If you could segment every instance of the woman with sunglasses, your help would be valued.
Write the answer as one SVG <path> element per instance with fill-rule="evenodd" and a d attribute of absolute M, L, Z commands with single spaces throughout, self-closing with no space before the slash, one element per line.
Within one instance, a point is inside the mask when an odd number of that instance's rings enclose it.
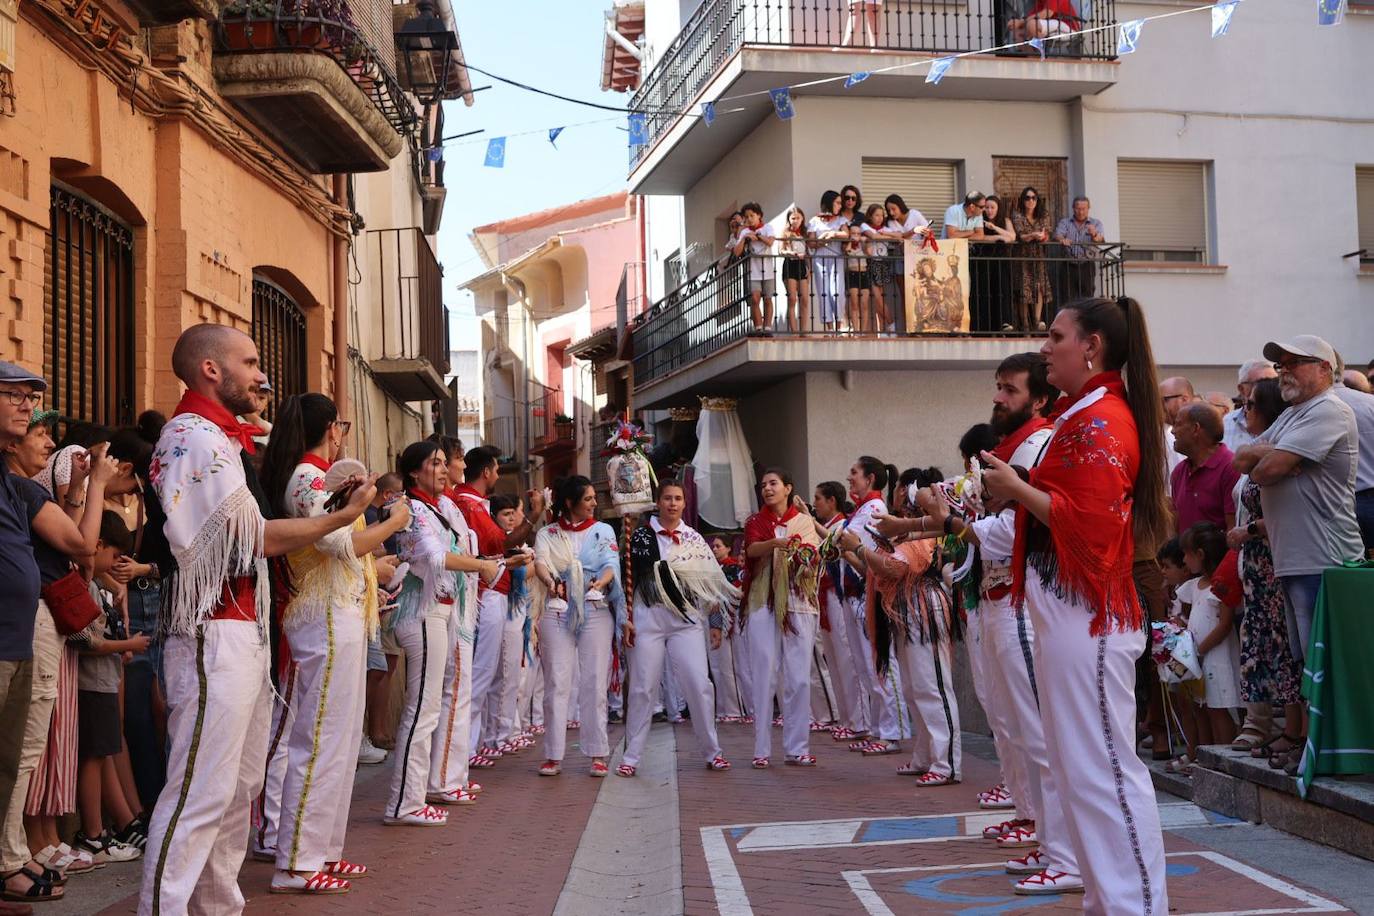
<path fill-rule="evenodd" d="M 1050 221 L 1037 190 L 1029 186 L 1024 188 L 1013 210 L 1011 220 L 1018 243 L 1014 248 L 1014 256 L 1020 260 L 1015 267 L 1015 289 L 1014 296 L 1019 330 L 1026 331 L 1034 330 L 1045 331 L 1044 311 L 1052 299 L 1043 245 L 1050 240 Z"/>

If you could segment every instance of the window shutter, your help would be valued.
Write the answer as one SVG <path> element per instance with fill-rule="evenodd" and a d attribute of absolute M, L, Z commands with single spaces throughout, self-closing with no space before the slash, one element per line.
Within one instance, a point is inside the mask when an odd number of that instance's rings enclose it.
<path fill-rule="evenodd" d="M 902 197 L 908 207 L 918 210 L 931 222 L 938 236 L 943 233 L 943 213 L 952 204 L 958 202 L 956 167 L 955 162 L 903 159 L 879 159 L 863 158 L 862 163 L 861 188 L 866 208 L 870 203 L 882 203 L 887 196 L 894 193 Z"/>
<path fill-rule="evenodd" d="M 1355 171 L 1356 175 L 1356 192 L 1358 235 L 1358 247 L 1365 250 L 1366 254 L 1360 259 L 1365 261 L 1374 260 L 1374 166 L 1358 166 Z"/>
<path fill-rule="evenodd" d="M 1118 160 L 1118 179 L 1121 240 L 1129 249 L 1170 250 L 1206 249 L 1206 191 L 1203 163 Z"/>

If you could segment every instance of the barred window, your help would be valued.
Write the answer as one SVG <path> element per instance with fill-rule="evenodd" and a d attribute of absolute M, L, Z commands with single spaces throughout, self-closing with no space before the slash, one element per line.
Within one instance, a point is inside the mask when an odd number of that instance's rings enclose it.
<path fill-rule="evenodd" d="M 273 396 L 265 412 L 270 420 L 277 404 L 288 396 L 305 393 L 307 389 L 306 323 L 303 311 L 287 292 L 267 280 L 255 275 L 253 282 L 253 314 L 251 335 L 259 351 L 260 365 L 273 387 Z"/>

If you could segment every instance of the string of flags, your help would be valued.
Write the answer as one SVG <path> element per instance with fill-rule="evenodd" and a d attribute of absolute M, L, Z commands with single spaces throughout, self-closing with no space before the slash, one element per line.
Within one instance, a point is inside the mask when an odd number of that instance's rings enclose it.
<path fill-rule="evenodd" d="M 853 88 L 876 74 L 923 66 L 928 67 L 924 83 L 937 86 L 961 58 L 986 55 L 1019 48 L 1032 48 L 1045 61 L 1047 42 L 1075 38 L 1097 32 L 1115 32 L 1117 56 L 1122 56 L 1137 51 L 1146 24 L 1155 20 L 1204 11 L 1210 11 L 1210 33 L 1213 40 L 1227 36 L 1236 9 L 1243 0 L 1216 0 L 1216 2 L 1127 21 L 1038 37 L 999 46 L 903 63 L 870 71 L 856 71 L 843 76 L 820 78 L 788 86 L 739 94 L 701 103 L 694 111 L 677 112 L 678 117 L 699 117 L 706 127 L 711 127 L 719 114 L 749 111 L 744 107 L 717 108 L 722 103 L 736 102 L 767 94 L 776 118 L 789 121 L 797 115 L 792 94 L 794 89 L 842 81 L 845 89 Z M 646 146 L 650 141 L 646 111 L 629 111 L 628 116 L 628 142 L 631 147 Z M 1317 4 L 1317 23 L 1324 26 L 1340 25 L 1348 0 L 1308 0 Z M 522 133 L 488 139 L 484 166 L 504 168 L 507 138 Z M 548 142 L 556 148 L 556 140 L 568 125 L 547 129 Z M 431 159 L 441 158 L 441 146 L 426 151 Z M 582 123 L 603 123 L 611 118 Z"/>

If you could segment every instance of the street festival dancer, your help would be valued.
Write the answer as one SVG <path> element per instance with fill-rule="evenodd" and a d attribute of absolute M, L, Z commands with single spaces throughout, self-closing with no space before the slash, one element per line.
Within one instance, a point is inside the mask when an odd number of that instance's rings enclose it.
<path fill-rule="evenodd" d="M 242 425 L 235 416 L 255 411 L 263 376 L 256 347 L 248 335 L 224 325 L 200 324 L 180 335 L 171 354 L 173 370 L 188 389 L 160 436 L 148 473 L 158 500 L 150 502 L 150 523 L 162 526 L 175 567 L 165 581 L 162 623 L 167 635 L 164 663 L 169 718 L 167 779 L 150 823 L 139 911 L 142 916 L 191 912 L 240 913 L 245 903 L 236 881 L 247 847 L 250 801 L 262 783 L 271 709 L 267 626 L 270 594 L 266 558 L 303 548 L 354 522 L 376 494 L 371 481 L 359 481 L 346 505 L 330 515 L 267 521 L 265 496 L 249 461 L 257 428 Z"/>

